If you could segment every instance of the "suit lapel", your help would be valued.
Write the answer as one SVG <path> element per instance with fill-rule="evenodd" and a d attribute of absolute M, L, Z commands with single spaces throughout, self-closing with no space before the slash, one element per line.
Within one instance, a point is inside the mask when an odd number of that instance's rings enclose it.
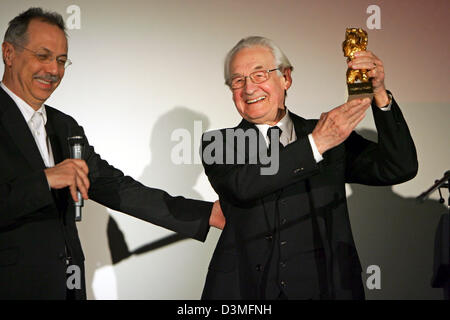
<path fill-rule="evenodd" d="M 328 261 L 330 256 L 329 238 L 326 223 L 326 217 L 318 214 L 318 207 L 324 204 L 314 204 L 313 197 L 318 199 L 321 197 L 315 195 L 317 189 L 311 187 L 313 177 L 304 180 L 305 190 L 307 190 L 308 200 L 310 204 L 314 233 L 314 241 L 317 242 L 316 246 L 321 246 L 324 248 Z M 297 138 L 303 136 L 307 136 L 313 131 L 317 121 L 308 121 L 292 113 L 289 113 L 292 119 L 295 127 Z M 327 166 L 329 162 L 329 150 L 323 154 L 323 160 L 318 163 L 320 170 Z"/>
<path fill-rule="evenodd" d="M 41 170 L 45 169 L 45 165 L 35 141 L 29 128 L 22 114 L 16 104 L 4 90 L 0 88 L 0 107 L 2 109 L 1 123 L 16 145 L 33 169 L 37 170 Z"/>
<path fill-rule="evenodd" d="M 245 132 L 248 130 L 253 130 L 256 132 L 257 136 L 257 145 L 256 149 L 251 149 L 251 153 L 250 150 L 250 146 L 247 142 L 243 145 L 245 145 L 245 157 L 246 161 L 249 161 L 250 159 L 255 160 L 255 156 L 258 163 L 259 161 L 259 150 L 261 146 L 264 146 L 264 151 L 262 152 L 267 152 L 266 148 L 265 139 L 258 128 L 257 128 L 255 124 L 251 123 L 244 119 L 242 119 L 238 126 L 233 129 L 237 130 L 235 129 L 241 129 Z M 238 152 L 237 148 L 234 152 Z M 235 143 L 235 147 L 236 149 L 236 145 Z"/>
<path fill-rule="evenodd" d="M 308 127 L 307 123 L 305 119 L 289 111 L 289 115 L 293 122 L 294 126 L 294 128 L 297 138 L 308 135 L 312 132 L 312 129 Z"/>
<path fill-rule="evenodd" d="M 49 138 L 52 149 L 55 165 L 67 158 L 68 158 L 68 151 L 66 150 L 66 146 L 63 132 L 65 132 L 64 129 L 60 131 L 60 123 L 58 122 L 53 109 L 50 107 L 46 106 L 47 117 L 46 130 L 48 138 Z"/>
<path fill-rule="evenodd" d="M 52 149 L 54 160 L 55 165 L 70 157 L 67 143 L 67 131 L 66 126 L 63 121 L 61 121 L 54 109 L 46 105 L 47 120 L 46 127 L 47 135 L 49 139 Z M 63 189 L 52 189 L 52 192 L 55 198 L 56 203 L 60 213 L 66 212 L 67 206 L 68 201 L 67 201 L 70 197 L 67 187 Z M 67 215 L 63 215 L 62 219 L 65 221 Z"/>
<path fill-rule="evenodd" d="M 275 220 L 277 216 L 272 213 L 277 212 L 277 198 L 279 197 L 279 193 L 275 193 L 262 198 L 261 202 L 264 208 L 264 217 L 267 229 L 267 235 L 273 235 L 276 225 Z M 267 152 L 267 150 L 265 142 L 265 138 L 255 124 L 251 123 L 244 119 L 243 119 L 235 129 L 241 129 L 245 131 L 250 130 L 256 130 L 258 142 L 257 151 L 257 155 L 259 155 L 260 141 L 263 141 L 264 150 L 260 152 Z M 250 146 L 245 142 L 246 150 L 245 158 L 246 156 L 246 162 L 248 162 L 250 158 L 255 155 L 250 154 L 249 148 Z"/>
<path fill-rule="evenodd" d="M 291 112 L 290 113 L 291 118 L 293 121 L 295 130 L 297 137 L 297 138 L 302 137 L 309 135 L 313 131 L 317 121 L 311 122 L 313 121 L 308 121 L 301 117 Z M 322 154 L 323 160 L 318 163 L 318 167 L 323 167 L 329 163 L 329 159 L 330 151 L 326 151 L 323 155 Z"/>

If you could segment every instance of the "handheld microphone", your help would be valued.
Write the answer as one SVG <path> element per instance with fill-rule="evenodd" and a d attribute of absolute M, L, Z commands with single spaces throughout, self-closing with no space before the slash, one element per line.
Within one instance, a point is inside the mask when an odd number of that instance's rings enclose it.
<path fill-rule="evenodd" d="M 73 135 L 67 138 L 68 143 L 70 152 L 70 157 L 74 159 L 82 159 L 84 151 L 84 140 L 81 129 L 77 128 L 71 132 Z M 74 202 L 75 210 L 75 221 L 81 221 L 82 209 L 84 202 L 80 192 L 78 190 L 77 193 L 78 201 Z"/>

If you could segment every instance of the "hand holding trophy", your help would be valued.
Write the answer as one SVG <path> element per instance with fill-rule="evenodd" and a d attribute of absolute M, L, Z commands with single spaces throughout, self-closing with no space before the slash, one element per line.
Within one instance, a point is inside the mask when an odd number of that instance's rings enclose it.
<path fill-rule="evenodd" d="M 348 68 L 346 75 L 347 75 L 347 83 L 349 98 L 348 96 L 348 101 L 358 98 L 373 97 L 373 89 L 371 81 L 369 80 L 368 69 L 354 69 Z M 361 51 L 366 51 L 368 40 L 367 32 L 360 28 L 346 28 L 346 37 L 342 45 L 344 54 L 344 56 L 348 58 L 347 61 L 352 61 L 355 57 L 355 53 Z"/>

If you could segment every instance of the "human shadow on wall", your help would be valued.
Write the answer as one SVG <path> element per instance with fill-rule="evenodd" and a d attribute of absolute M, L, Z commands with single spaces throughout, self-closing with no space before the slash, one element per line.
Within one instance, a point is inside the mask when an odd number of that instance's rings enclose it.
<path fill-rule="evenodd" d="M 178 234 L 174 234 L 163 237 L 158 240 L 150 242 L 148 244 L 141 246 L 136 249 L 130 251 L 126 242 L 124 234 L 113 217 L 110 216 L 108 220 L 107 229 L 107 235 L 109 248 L 111 256 L 112 263 L 116 264 L 134 255 L 144 254 L 150 251 L 155 250 L 174 243 L 188 238 L 182 235 Z"/>
<path fill-rule="evenodd" d="M 108 243 L 106 235 L 106 229 L 109 217 L 109 213 L 105 207 L 92 201 L 86 201 L 83 210 L 82 221 L 77 226 L 80 237 L 83 244 L 83 249 L 86 260 L 85 261 L 86 291 L 88 299 L 101 298 L 104 300 L 105 296 L 96 296 L 94 290 L 94 282 L 97 269 L 98 270 L 103 270 L 111 265 L 111 258 L 107 249 L 108 247 Z M 113 270 L 109 269 L 108 277 L 114 277 Z M 113 296 L 108 298 L 113 298 Z"/>
<path fill-rule="evenodd" d="M 209 126 L 209 120 L 205 115 L 192 111 L 184 107 L 177 107 L 161 116 L 155 123 L 151 135 L 150 141 L 151 163 L 147 165 L 138 180 L 148 186 L 164 190 L 173 195 L 181 195 L 187 198 L 202 199 L 201 195 L 194 189 L 197 180 L 203 170 L 201 163 L 195 163 L 195 155 L 198 151 L 201 135 Z M 107 237 L 113 266 L 133 256 L 145 254 L 189 238 L 178 234 L 174 233 L 149 242 L 130 251 L 125 238 L 126 230 L 121 230 L 114 218 L 110 214 L 107 227 Z M 172 154 L 175 146 L 179 146 L 182 140 L 179 136 L 174 137 L 175 141 L 171 141 L 174 131 L 179 129 L 190 136 L 190 140 L 186 145 L 190 149 L 188 153 L 178 152 Z M 116 272 L 118 292 L 120 297 L 121 286 L 125 286 L 126 282 L 121 280 L 121 276 Z M 189 163 L 175 164 L 172 157 L 183 157 Z"/>
<path fill-rule="evenodd" d="M 434 200 L 427 200 L 419 204 L 414 197 L 403 197 L 395 193 L 392 186 L 382 187 L 367 186 L 356 184 L 351 184 L 352 195 L 347 198 L 353 233 L 363 268 L 363 277 L 364 283 L 369 275 L 364 276 L 366 268 L 371 265 L 378 265 L 381 270 L 381 289 L 370 290 L 365 286 L 367 299 L 443 299 L 442 289 L 435 289 L 431 287 L 431 279 L 433 274 L 434 246 L 435 232 L 442 214 L 446 212 L 445 206 Z M 363 130 L 358 132 L 367 139 L 377 141 L 377 135 L 375 131 Z M 417 190 L 418 195 L 423 190 Z M 429 186 L 422 186 L 425 190 Z"/>

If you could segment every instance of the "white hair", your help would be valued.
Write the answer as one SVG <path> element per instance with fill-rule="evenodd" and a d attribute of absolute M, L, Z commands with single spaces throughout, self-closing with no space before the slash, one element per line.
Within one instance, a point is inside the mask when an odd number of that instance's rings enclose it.
<path fill-rule="evenodd" d="M 230 85 L 230 63 L 233 58 L 241 49 L 245 48 L 249 48 L 259 46 L 268 48 L 272 53 L 274 57 L 276 66 L 280 69 L 281 73 L 287 69 L 293 70 L 293 67 L 287 57 L 277 45 L 270 39 L 264 37 L 258 36 L 251 36 L 242 39 L 229 51 L 225 59 L 224 68 L 224 72 L 225 84 Z"/>

